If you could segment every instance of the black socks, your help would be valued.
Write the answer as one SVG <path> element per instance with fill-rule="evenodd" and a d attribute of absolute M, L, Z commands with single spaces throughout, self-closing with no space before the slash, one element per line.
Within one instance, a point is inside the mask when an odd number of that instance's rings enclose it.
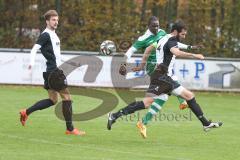
<path fill-rule="evenodd" d="M 72 131 L 74 128 L 72 122 L 72 102 L 71 100 L 69 101 L 62 101 L 62 110 L 64 118 L 65 118 L 67 130 Z"/>
<path fill-rule="evenodd" d="M 72 101 L 62 101 L 62 110 L 64 118 L 65 118 L 67 130 L 72 131 L 74 128 L 72 122 Z M 47 108 L 55 104 L 53 102 L 51 99 L 44 99 L 39 101 L 31 107 L 29 107 L 26 111 L 27 115 L 29 115 L 33 112 L 38 110 L 42 110 Z"/>
<path fill-rule="evenodd" d="M 112 114 L 113 118 L 116 119 L 122 116 L 123 115 L 127 115 L 135 112 L 136 111 L 140 110 L 145 109 L 145 105 L 144 105 L 143 101 L 138 101 L 134 102 L 130 104 L 126 107 L 122 109 L 121 109 L 117 112 Z"/>
<path fill-rule="evenodd" d="M 27 115 L 29 115 L 33 112 L 37 110 L 42 110 L 47 108 L 55 104 L 53 102 L 51 99 L 43 99 L 45 100 L 41 100 L 36 103 L 31 107 L 29 107 L 26 111 Z"/>
<path fill-rule="evenodd" d="M 200 120 L 203 125 L 203 126 L 207 126 L 211 123 L 203 116 L 203 113 L 200 107 L 197 103 L 195 99 L 195 98 L 190 99 L 192 100 L 187 101 L 187 103 L 189 106 L 189 107 L 199 120 Z"/>

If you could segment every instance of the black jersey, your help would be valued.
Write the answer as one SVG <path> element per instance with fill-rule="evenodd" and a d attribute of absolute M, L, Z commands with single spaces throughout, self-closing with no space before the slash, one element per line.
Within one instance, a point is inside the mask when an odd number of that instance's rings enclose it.
<path fill-rule="evenodd" d="M 41 34 L 38 39 L 36 43 L 37 44 L 41 46 L 40 51 L 41 49 L 41 52 L 45 58 L 46 59 L 47 71 L 51 71 L 57 68 L 58 64 L 59 66 L 61 62 L 60 45 L 60 41 L 59 38 L 55 32 L 56 31 L 49 30 L 51 29 L 46 28 Z"/>
<path fill-rule="evenodd" d="M 173 54 L 170 50 L 172 47 L 178 47 L 178 43 L 177 45 L 178 41 L 177 39 L 174 35 L 172 38 L 171 36 L 165 44 L 164 43 L 163 50 L 163 62 L 162 62 L 165 66 L 169 67 L 170 63 L 175 60 L 175 56 Z"/>
<path fill-rule="evenodd" d="M 177 88 L 181 85 L 179 83 L 175 81 L 171 78 L 172 74 L 169 72 L 169 68 L 170 69 L 173 67 L 175 59 L 175 55 L 169 50 L 174 47 L 178 47 L 178 39 L 170 34 L 168 34 L 160 40 L 158 41 L 156 53 L 157 55 L 158 64 L 160 61 L 160 63 L 151 76 L 151 80 L 149 88 L 147 92 L 152 93 L 157 95 L 164 94 L 162 93 L 166 94 L 170 93 L 173 89 Z M 168 75 L 166 74 L 167 72 L 168 74 Z"/>

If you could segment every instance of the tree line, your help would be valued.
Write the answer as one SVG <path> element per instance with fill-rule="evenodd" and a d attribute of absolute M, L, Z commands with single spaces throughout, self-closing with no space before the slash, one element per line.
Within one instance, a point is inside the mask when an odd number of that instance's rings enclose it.
<path fill-rule="evenodd" d="M 44 12 L 50 9 L 55 9 L 59 11 L 60 16 L 59 27 L 57 32 L 61 40 L 61 44 L 62 50 L 91 51 L 99 51 L 99 45 L 104 40 L 111 40 L 115 42 L 119 52 L 124 52 L 130 44 L 146 31 L 148 18 L 153 15 L 159 17 L 160 27 L 169 32 L 169 27 L 176 19 L 181 19 L 187 24 L 188 34 L 184 43 L 191 44 L 201 44 L 206 47 L 201 50 L 206 56 L 217 57 L 240 57 L 240 32 L 239 28 L 240 24 L 240 1 L 236 0 L 73 0 L 69 1 L 65 0 L 0 0 L 0 48 L 31 48 L 35 42 L 40 33 L 45 28 L 45 22 L 42 16 Z"/>

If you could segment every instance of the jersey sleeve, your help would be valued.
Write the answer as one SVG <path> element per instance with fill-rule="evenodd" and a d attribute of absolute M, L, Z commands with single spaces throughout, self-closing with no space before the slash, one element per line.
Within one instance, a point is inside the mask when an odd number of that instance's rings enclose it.
<path fill-rule="evenodd" d="M 143 48 L 147 47 L 144 45 L 146 45 L 145 41 L 141 41 L 137 40 L 133 45 L 133 47 L 137 49 L 138 50 L 142 48 Z"/>
<path fill-rule="evenodd" d="M 30 64 L 28 65 L 34 66 L 34 62 L 37 51 L 41 48 L 41 46 L 37 44 L 35 44 L 32 49 L 30 53 Z"/>
<path fill-rule="evenodd" d="M 137 49 L 135 47 L 131 46 L 125 54 L 127 58 L 128 61 L 131 57 L 133 55 L 131 54 L 135 54 L 133 53 L 137 51 Z"/>
<path fill-rule="evenodd" d="M 189 49 L 190 47 L 190 45 L 188 45 L 178 42 L 178 48 L 181 49 Z"/>
<path fill-rule="evenodd" d="M 48 42 L 50 38 L 49 34 L 45 32 L 46 33 L 42 33 L 39 37 L 36 43 L 37 44 L 41 46 L 43 46 Z"/>
<path fill-rule="evenodd" d="M 170 49 L 174 47 L 177 48 L 178 48 L 178 43 L 176 38 L 170 38 L 167 43 L 167 47 Z"/>

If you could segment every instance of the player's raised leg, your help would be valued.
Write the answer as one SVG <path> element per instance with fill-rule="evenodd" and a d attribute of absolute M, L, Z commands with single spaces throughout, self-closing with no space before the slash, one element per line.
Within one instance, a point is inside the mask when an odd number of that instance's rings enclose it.
<path fill-rule="evenodd" d="M 50 90 L 48 90 L 49 97 L 48 99 L 44 99 L 37 102 L 32 106 L 26 109 L 22 109 L 20 112 L 20 121 L 23 126 L 25 126 L 27 120 L 29 115 L 34 112 L 36 111 L 45 109 L 51 106 L 52 106 L 57 103 L 58 99 L 57 101 L 57 92 Z"/>

